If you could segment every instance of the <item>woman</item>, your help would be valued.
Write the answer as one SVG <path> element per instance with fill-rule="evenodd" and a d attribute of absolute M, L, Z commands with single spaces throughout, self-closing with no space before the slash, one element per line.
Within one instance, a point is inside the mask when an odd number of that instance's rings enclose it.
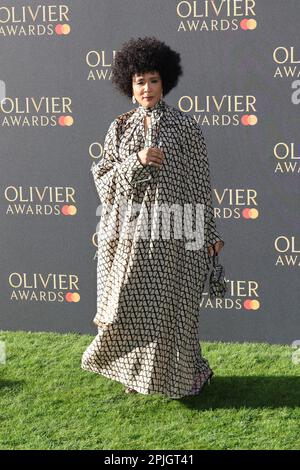
<path fill-rule="evenodd" d="M 173 399 L 197 394 L 213 375 L 207 360 L 202 357 L 198 334 L 198 320 L 201 297 L 210 266 L 210 257 L 214 251 L 219 253 L 224 244 L 217 230 L 213 212 L 208 159 L 201 128 L 192 117 L 167 104 L 163 97 L 175 86 L 182 71 L 179 54 L 153 36 L 129 40 L 116 55 L 112 70 L 112 83 L 123 93 L 139 106 L 116 117 L 109 127 L 104 143 L 104 156 L 97 164 L 93 164 L 91 169 L 102 207 L 102 212 L 98 234 L 97 309 L 94 322 L 98 327 L 98 334 L 83 354 L 81 367 L 120 382 L 126 386 L 125 391 L 144 394 L 161 393 Z M 156 232 L 162 214 L 164 229 L 172 227 L 167 233 Z M 176 224 L 171 221 L 173 214 Z"/>

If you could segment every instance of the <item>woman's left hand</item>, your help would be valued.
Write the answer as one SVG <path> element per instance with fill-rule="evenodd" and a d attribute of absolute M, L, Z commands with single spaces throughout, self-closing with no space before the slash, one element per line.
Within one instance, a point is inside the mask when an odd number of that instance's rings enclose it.
<path fill-rule="evenodd" d="M 214 252 L 218 255 L 222 249 L 224 245 L 223 241 L 217 241 L 213 246 L 209 246 L 208 249 L 209 255 L 212 256 L 213 256 Z"/>

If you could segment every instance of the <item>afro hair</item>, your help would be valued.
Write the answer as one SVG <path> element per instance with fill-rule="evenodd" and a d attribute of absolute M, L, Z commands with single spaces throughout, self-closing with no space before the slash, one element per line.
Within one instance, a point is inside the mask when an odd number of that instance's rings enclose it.
<path fill-rule="evenodd" d="M 180 54 L 173 50 L 163 42 L 152 36 L 152 37 L 137 38 L 137 39 L 132 38 L 123 44 L 122 49 L 116 52 L 112 67 L 112 84 L 123 94 L 130 98 L 132 97 L 132 78 L 135 73 L 141 74 L 147 72 L 159 72 L 162 82 L 164 95 L 168 94 L 177 84 L 179 76 L 183 73 L 180 63 Z"/>

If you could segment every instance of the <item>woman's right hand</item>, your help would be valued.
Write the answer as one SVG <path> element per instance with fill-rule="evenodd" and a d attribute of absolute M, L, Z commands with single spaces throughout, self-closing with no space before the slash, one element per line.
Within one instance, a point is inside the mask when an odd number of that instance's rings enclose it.
<path fill-rule="evenodd" d="M 145 165 L 154 166 L 160 168 L 162 167 L 162 163 L 164 158 L 164 154 L 159 148 L 155 147 L 147 147 L 142 150 L 138 152 L 139 159 L 142 164 L 142 165 L 147 166 Z"/>

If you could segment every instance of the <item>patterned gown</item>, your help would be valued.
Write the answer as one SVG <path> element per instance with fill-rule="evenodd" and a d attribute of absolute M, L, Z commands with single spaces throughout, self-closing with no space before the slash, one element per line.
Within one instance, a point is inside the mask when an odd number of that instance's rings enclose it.
<path fill-rule="evenodd" d="M 213 211 L 209 164 L 205 141 L 200 127 L 193 118 L 161 99 L 152 107 L 145 108 L 141 105 L 117 117 L 111 124 L 105 137 L 103 158 L 91 168 L 101 207 L 101 215 L 98 232 L 97 287 L 97 311 L 93 321 L 98 328 L 98 334 L 82 355 L 81 368 L 120 382 L 142 394 L 160 393 L 175 399 L 197 394 L 213 373 L 208 362 L 202 355 L 198 332 L 199 311 L 201 298 L 210 267 L 210 259 L 207 247 L 222 239 L 217 230 Z M 158 147 L 165 153 L 162 168 L 142 164 L 138 155 L 139 150 L 151 146 Z M 152 117 L 145 136 L 144 124 L 145 115 Z M 196 205 L 204 208 L 197 219 Z"/>

